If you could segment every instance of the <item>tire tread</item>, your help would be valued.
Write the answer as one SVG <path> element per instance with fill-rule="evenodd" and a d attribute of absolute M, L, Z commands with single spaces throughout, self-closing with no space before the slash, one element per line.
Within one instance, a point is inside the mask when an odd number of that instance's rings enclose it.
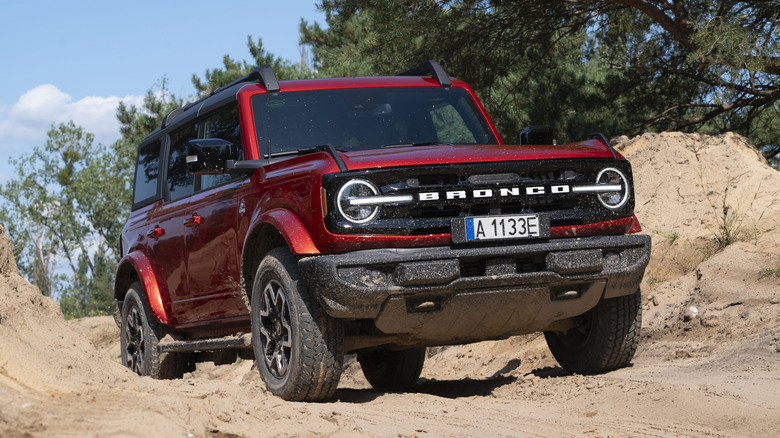
<path fill-rule="evenodd" d="M 130 306 L 137 302 L 148 330 L 149 370 L 147 375 L 155 379 L 172 379 L 181 378 L 185 372 L 190 371 L 194 364 L 186 354 L 176 353 L 161 353 L 158 348 L 160 339 L 164 336 L 164 332 L 148 305 L 146 294 L 141 282 L 137 281 L 130 285 L 124 300 L 122 318 L 126 317 L 128 310 L 124 308 Z M 126 367 L 125 358 L 125 352 L 122 351 L 123 363 Z M 123 329 L 120 336 L 124 336 Z"/>
<path fill-rule="evenodd" d="M 550 332 L 545 332 L 545 337 L 552 353 L 561 366 L 569 372 L 588 375 L 606 372 L 621 368 L 629 365 L 636 351 L 640 337 L 642 315 L 641 308 L 641 291 L 637 290 L 634 294 L 602 300 L 592 312 L 598 321 L 594 322 L 594 331 L 581 351 L 570 351 L 560 338 L 566 335 Z"/>
<path fill-rule="evenodd" d="M 292 376 L 291 387 L 281 389 L 277 395 L 292 401 L 322 401 L 333 397 L 339 382 L 343 366 L 344 337 L 341 322 L 330 317 L 321 307 L 316 298 L 310 295 L 303 281 L 301 281 L 297 269 L 297 259 L 285 248 L 277 248 L 270 251 L 258 269 L 258 274 L 265 264 L 273 264 L 275 259 L 288 274 L 297 293 L 288 293 L 288 301 L 295 301 L 290 308 L 306 309 L 299 314 L 300 354 L 300 369 Z M 258 367 L 262 367 L 263 356 L 256 353 Z"/>

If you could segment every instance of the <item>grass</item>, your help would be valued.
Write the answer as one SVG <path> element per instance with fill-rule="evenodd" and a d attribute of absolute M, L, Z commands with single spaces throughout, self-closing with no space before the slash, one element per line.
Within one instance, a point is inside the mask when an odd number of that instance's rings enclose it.
<path fill-rule="evenodd" d="M 668 232 L 657 230 L 653 232 L 662 237 L 668 242 L 671 244 L 678 240 L 679 238 L 679 234 L 677 230 L 673 230 Z"/>
<path fill-rule="evenodd" d="M 646 282 L 648 286 L 651 290 L 655 289 L 655 288 L 659 282 L 655 277 L 654 277 L 651 276 L 646 278 Z"/>
<path fill-rule="evenodd" d="M 714 241 L 717 247 L 716 251 L 719 251 L 737 241 L 743 233 L 743 228 L 745 224 L 746 216 L 738 211 L 738 209 L 730 207 L 727 203 L 729 185 L 735 182 L 739 177 L 729 179 L 724 190 L 721 207 L 720 208 L 721 214 L 717 215 L 717 223 L 718 227 L 714 234 Z M 712 205 L 714 211 L 718 210 Z"/>
<path fill-rule="evenodd" d="M 712 240 L 714 247 L 709 256 L 718 252 L 741 239 L 750 236 L 756 244 L 760 235 L 760 229 L 759 224 L 762 220 L 768 206 L 757 216 L 748 214 L 751 210 L 761 191 L 761 184 L 759 183 L 752 197 L 745 206 L 742 200 L 738 201 L 735 208 L 728 200 L 729 187 L 738 182 L 742 175 L 737 176 L 729 178 L 724 189 L 722 198 L 718 204 L 714 202 L 704 193 L 716 218 L 716 228 L 711 230 L 713 235 Z M 699 174 L 702 191 L 705 187 L 701 168 Z"/>
<path fill-rule="evenodd" d="M 759 279 L 768 278 L 766 277 L 775 276 L 780 277 L 780 268 L 764 268 L 760 271 L 759 275 Z"/>

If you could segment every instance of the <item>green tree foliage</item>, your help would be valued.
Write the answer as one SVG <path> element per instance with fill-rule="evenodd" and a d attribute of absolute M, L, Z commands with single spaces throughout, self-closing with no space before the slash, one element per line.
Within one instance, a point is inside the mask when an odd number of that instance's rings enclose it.
<path fill-rule="evenodd" d="M 302 41 L 312 45 L 316 68 L 325 76 L 380 74 L 393 74 L 426 59 L 436 59 L 454 76 L 464 79 L 475 88 L 507 141 L 516 140 L 519 129 L 528 124 L 550 124 L 556 128 L 558 137 L 564 140 L 582 138 L 585 133 L 601 130 L 610 135 L 638 134 L 647 130 L 679 130 L 712 133 L 735 131 L 750 137 L 771 158 L 780 153 L 776 133 L 779 126 L 780 76 L 780 6 L 776 1 L 692 0 L 585 0 L 568 3 L 556 0 L 412 0 L 323 0 L 319 6 L 326 14 L 328 28 L 302 23 Z"/>
<path fill-rule="evenodd" d="M 251 61 L 244 60 L 239 62 L 225 55 L 223 59 L 223 64 L 222 68 L 206 69 L 204 81 L 193 73 L 192 82 L 199 96 L 205 96 L 218 88 L 226 85 L 235 80 L 248 74 L 257 66 L 270 65 L 279 80 L 300 79 L 312 76 L 312 72 L 302 63 L 295 64 L 274 55 L 265 50 L 260 39 L 255 42 L 249 35 L 247 44 L 251 57 Z"/>
<path fill-rule="evenodd" d="M 114 272 L 120 252 L 119 244 L 121 231 L 128 214 L 136 148 L 141 139 L 161 124 L 163 116 L 183 103 L 168 93 L 164 79 L 156 91 L 148 92 L 141 107 L 120 105 L 117 111 L 122 137 L 110 146 L 94 143 L 93 135 L 71 122 L 54 126 L 48 131 L 46 144 L 12 161 L 17 177 L 0 187 L 0 197 L 5 201 L 0 218 L 14 240 L 14 254 L 21 272 L 44 293 L 58 299 L 66 317 L 80 317 L 108 313 L 113 293 Z"/>
<path fill-rule="evenodd" d="M 71 122 L 51 127 L 45 144 L 11 162 L 16 169 L 17 177 L 0 187 L 0 198 L 4 201 L 0 219 L 14 240 L 14 253 L 21 273 L 40 288 L 43 294 L 58 299 L 67 318 L 106 314 L 110 307 L 116 263 L 120 255 L 120 234 L 129 211 L 137 147 L 144 137 L 161 126 L 164 116 L 186 103 L 168 91 L 164 77 L 144 98 L 143 103 L 138 107 L 121 103 L 117 109 L 121 138 L 109 146 L 94 143 L 94 136 Z M 193 83 L 199 95 L 203 95 L 249 72 L 255 65 L 245 61 L 238 63 L 225 56 L 223 69 L 207 70 L 205 82 L 193 76 Z M 265 52 L 259 39 L 256 43 L 249 38 L 249 51 L 256 65 L 271 64 L 281 79 L 297 78 L 311 73 L 302 66 L 293 64 Z"/>
<path fill-rule="evenodd" d="M 122 209 L 123 184 L 113 184 L 113 150 L 93 144 L 93 136 L 71 123 L 51 127 L 48 133 L 48 140 L 43 148 L 37 147 L 13 161 L 18 177 L 8 182 L 2 189 L 2 195 L 8 202 L 5 218 L 17 242 L 20 269 L 47 295 L 58 289 L 64 312 L 69 315 L 87 315 L 99 313 L 110 304 L 110 283 L 113 273 L 113 257 L 115 252 L 108 242 L 117 242 L 123 224 L 116 214 Z M 54 263 L 57 257 L 63 257 L 72 275 L 55 274 Z"/>

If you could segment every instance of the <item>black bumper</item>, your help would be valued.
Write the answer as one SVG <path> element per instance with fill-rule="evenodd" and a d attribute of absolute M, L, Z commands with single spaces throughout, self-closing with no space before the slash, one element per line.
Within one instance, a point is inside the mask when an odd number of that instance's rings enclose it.
<path fill-rule="evenodd" d="M 542 330 L 554 321 L 582 314 L 596 305 L 601 297 L 610 298 L 634 293 L 639 287 L 650 256 L 650 237 L 644 234 L 557 239 L 541 242 L 473 248 L 434 247 L 366 250 L 342 254 L 309 257 L 299 260 L 299 267 L 308 287 L 332 317 L 350 319 L 374 319 L 378 328 L 386 333 L 416 333 L 429 340 L 435 340 L 497 337 Z"/>

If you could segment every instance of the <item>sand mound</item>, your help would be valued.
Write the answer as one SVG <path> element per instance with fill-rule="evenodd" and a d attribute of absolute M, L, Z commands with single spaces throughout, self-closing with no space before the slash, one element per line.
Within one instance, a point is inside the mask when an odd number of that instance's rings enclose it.
<path fill-rule="evenodd" d="M 11 243 L 5 230 L 0 225 L 0 385 L 19 390 L 49 391 L 72 390 L 74 386 L 91 385 L 96 382 L 108 382 L 125 373 L 124 369 L 96 352 L 92 344 L 81 335 L 70 328 L 64 321 L 58 304 L 51 299 L 42 295 L 38 289 L 19 276 L 11 250 Z"/>
<path fill-rule="evenodd" d="M 748 241 L 760 241 L 762 235 L 778 228 L 780 215 L 780 173 L 770 167 L 756 149 L 744 137 L 731 133 L 716 136 L 676 133 L 650 133 L 630 139 L 624 136 L 614 140 L 616 146 L 632 163 L 635 184 L 636 212 L 645 233 L 650 234 L 653 240 L 653 255 L 645 277 L 652 283 L 677 277 L 692 271 L 697 265 L 715 253 L 721 246 L 718 241 L 729 239 Z"/>
<path fill-rule="evenodd" d="M 17 266 L 13 255 L 13 251 L 11 242 L 6 231 L 2 225 L 0 225 L 0 275 L 5 276 L 9 276 L 13 274 L 18 274 Z"/>

